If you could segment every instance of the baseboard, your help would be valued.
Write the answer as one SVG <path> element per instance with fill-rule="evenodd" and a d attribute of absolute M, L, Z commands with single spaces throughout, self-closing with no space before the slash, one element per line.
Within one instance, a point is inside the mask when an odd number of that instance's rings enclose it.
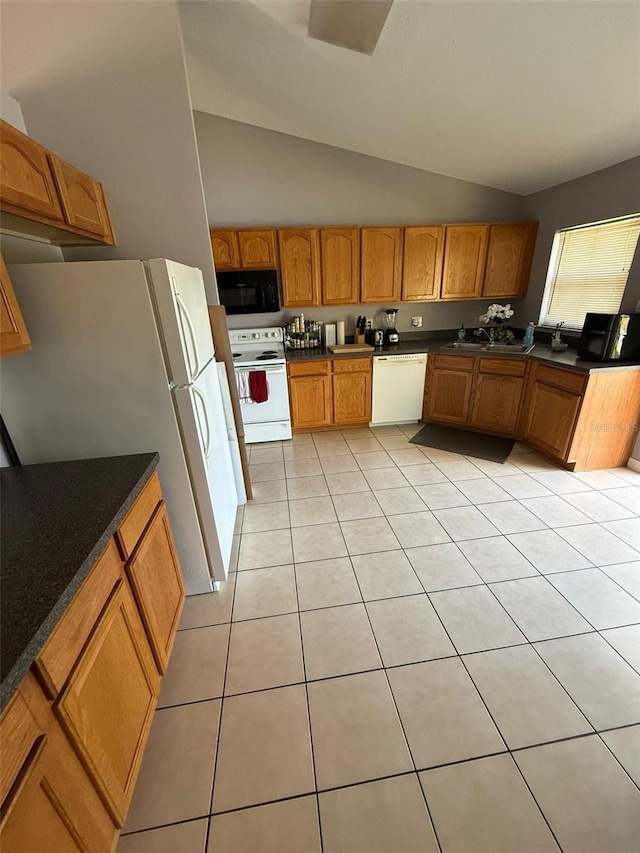
<path fill-rule="evenodd" d="M 635 471 L 640 472 L 640 460 L 635 459 L 631 457 L 628 461 L 627 466 L 628 467 Z"/>

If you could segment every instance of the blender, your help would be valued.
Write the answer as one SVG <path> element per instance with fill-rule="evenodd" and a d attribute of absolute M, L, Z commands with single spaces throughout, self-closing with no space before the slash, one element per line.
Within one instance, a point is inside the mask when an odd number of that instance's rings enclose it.
<path fill-rule="evenodd" d="M 385 343 L 390 344 L 397 344 L 399 341 L 399 335 L 396 328 L 397 320 L 397 316 L 399 309 L 391 308 L 393 309 L 386 309 L 384 315 L 385 331 L 384 333 Z"/>

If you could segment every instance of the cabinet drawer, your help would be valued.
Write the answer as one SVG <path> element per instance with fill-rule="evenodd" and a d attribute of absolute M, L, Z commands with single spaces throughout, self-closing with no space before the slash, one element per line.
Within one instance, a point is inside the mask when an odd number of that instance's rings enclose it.
<path fill-rule="evenodd" d="M 524 376 L 526 371 L 526 362 L 522 360 L 508 359 L 484 358 L 480 358 L 479 363 L 479 373 L 507 375 L 508 376 Z"/>
<path fill-rule="evenodd" d="M 436 369 L 467 371 L 471 372 L 474 370 L 475 358 L 472 356 L 458 356 L 439 354 L 433 355 L 432 366 Z"/>
<path fill-rule="evenodd" d="M 116 533 L 116 537 L 124 560 L 128 559 L 131 555 L 151 518 L 162 498 L 161 486 L 157 472 L 154 472 L 129 511 Z"/>
<path fill-rule="evenodd" d="M 95 626 L 105 605 L 122 575 L 122 564 L 114 540 L 110 540 L 109 544 L 88 576 L 83 583 L 65 614 L 36 660 L 35 665 L 51 698 L 55 698 L 60 693 Z"/>
<path fill-rule="evenodd" d="M 543 365 L 536 365 L 536 373 L 535 377 L 536 381 L 578 394 L 582 394 L 587 382 L 587 377 L 580 374 L 552 367 L 548 367 Z"/>
<path fill-rule="evenodd" d="M 337 359 L 332 362 L 333 370 L 333 374 L 352 373 L 356 372 L 361 373 L 367 373 L 371 371 L 371 358 L 365 358 L 343 359 Z"/>
<path fill-rule="evenodd" d="M 330 364 L 329 360 L 320 360 L 316 361 L 290 362 L 288 366 L 289 377 L 319 375 L 328 375 L 330 372 Z"/>

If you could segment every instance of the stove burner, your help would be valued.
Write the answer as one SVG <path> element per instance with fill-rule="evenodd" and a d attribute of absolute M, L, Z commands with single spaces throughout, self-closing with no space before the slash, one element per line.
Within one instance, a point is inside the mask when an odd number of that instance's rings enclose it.
<path fill-rule="evenodd" d="M 232 356 L 234 359 L 242 357 L 242 353 L 232 353 Z"/>
<path fill-rule="evenodd" d="M 267 360 L 272 360 L 277 357 L 277 353 L 274 352 L 273 354 L 269 353 L 263 353 L 263 354 L 256 357 L 257 362 L 258 361 Z"/>
<path fill-rule="evenodd" d="M 273 356 L 278 354 L 276 350 L 266 350 L 261 354 L 264 356 Z"/>

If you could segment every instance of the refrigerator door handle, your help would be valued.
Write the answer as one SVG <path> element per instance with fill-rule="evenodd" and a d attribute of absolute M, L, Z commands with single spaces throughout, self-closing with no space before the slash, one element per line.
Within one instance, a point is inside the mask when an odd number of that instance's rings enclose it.
<path fill-rule="evenodd" d="M 190 316 L 178 292 L 174 291 L 176 301 L 181 319 L 181 324 L 184 335 L 185 323 L 188 330 L 192 345 L 195 359 L 195 370 L 191 370 L 191 356 L 189 352 L 189 347 L 185 337 L 185 350 L 187 358 L 191 381 L 197 377 L 200 369 L 198 358 L 198 351 L 195 333 Z"/>
<path fill-rule="evenodd" d="M 205 459 L 208 460 L 211 440 L 211 432 L 207 409 L 207 402 L 205 397 L 199 389 L 193 386 L 193 391 L 200 399 L 202 404 L 202 408 L 204 412 L 206 427 L 206 442 L 204 442 L 204 451 Z M 198 421 L 202 430 L 200 419 L 198 416 Z"/>

